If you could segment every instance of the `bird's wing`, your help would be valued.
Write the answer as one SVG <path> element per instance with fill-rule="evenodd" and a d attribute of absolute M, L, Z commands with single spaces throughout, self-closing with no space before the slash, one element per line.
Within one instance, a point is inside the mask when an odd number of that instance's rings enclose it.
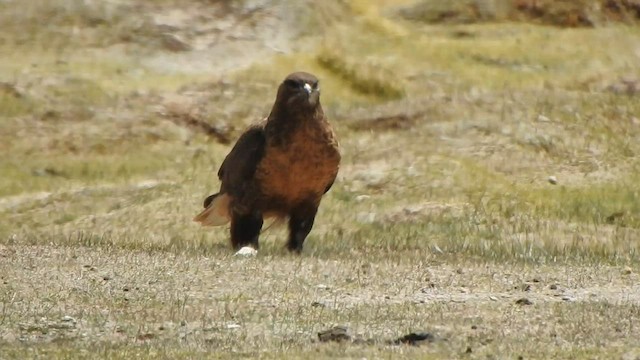
<path fill-rule="evenodd" d="M 218 172 L 218 176 L 222 183 L 221 188 L 221 192 L 228 193 L 233 196 L 238 196 L 253 178 L 258 164 L 264 155 L 266 139 L 263 124 L 252 126 L 242 134 L 230 152 L 224 160 Z"/>

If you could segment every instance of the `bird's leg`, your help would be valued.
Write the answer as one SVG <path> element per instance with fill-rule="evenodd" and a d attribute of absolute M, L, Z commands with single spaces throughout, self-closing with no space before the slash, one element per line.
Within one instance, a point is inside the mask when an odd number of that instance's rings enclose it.
<path fill-rule="evenodd" d="M 263 223 L 263 219 L 262 214 L 258 213 L 242 214 L 233 213 L 231 221 L 231 226 L 230 230 L 231 234 L 231 242 L 234 249 L 237 250 L 245 246 L 250 246 L 257 250 L 259 246 L 258 241 L 259 236 Z"/>
<path fill-rule="evenodd" d="M 288 250 L 300 253 L 302 250 L 304 241 L 312 229 L 317 211 L 317 206 L 306 206 L 295 209 L 291 212 L 289 222 L 289 239 L 287 245 Z"/>

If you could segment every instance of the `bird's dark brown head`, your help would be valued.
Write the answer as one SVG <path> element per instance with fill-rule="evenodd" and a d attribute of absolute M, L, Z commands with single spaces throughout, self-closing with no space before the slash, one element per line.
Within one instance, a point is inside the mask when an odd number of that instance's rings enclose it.
<path fill-rule="evenodd" d="M 320 104 L 319 98 L 320 94 L 320 91 L 318 79 L 313 75 L 305 72 L 295 72 L 286 77 L 279 87 L 276 102 L 286 106 L 291 109 L 296 109 L 296 111 L 311 111 L 316 109 Z"/>

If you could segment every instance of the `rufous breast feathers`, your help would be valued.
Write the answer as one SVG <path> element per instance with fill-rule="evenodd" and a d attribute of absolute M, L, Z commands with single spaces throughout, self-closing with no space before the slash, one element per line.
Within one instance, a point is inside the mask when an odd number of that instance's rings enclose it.
<path fill-rule="evenodd" d="M 301 202 L 310 200 L 319 202 L 321 197 L 328 185 L 332 183 L 337 174 L 340 158 L 337 142 L 330 129 L 324 128 L 306 127 L 294 133 L 286 147 L 267 146 L 265 155 L 257 169 L 256 176 L 264 197 L 277 199 L 287 206 L 292 207 Z"/>

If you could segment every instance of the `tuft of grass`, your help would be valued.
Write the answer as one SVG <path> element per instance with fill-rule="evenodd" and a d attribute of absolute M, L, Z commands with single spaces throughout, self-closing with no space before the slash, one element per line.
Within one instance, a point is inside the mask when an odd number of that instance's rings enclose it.
<path fill-rule="evenodd" d="M 496 1 L 460 0 L 444 2 L 426 0 L 405 8 L 400 9 L 399 14 L 404 18 L 410 20 L 431 23 L 470 23 L 484 21 L 496 20 L 504 17 L 506 1 Z"/>
<path fill-rule="evenodd" d="M 404 91 L 400 79 L 396 78 L 391 70 L 370 63 L 365 59 L 355 59 L 346 57 L 345 53 L 329 47 L 324 47 L 317 56 L 317 60 L 319 65 L 341 79 L 353 89 L 358 92 L 387 100 L 397 99 L 404 96 Z"/>
<path fill-rule="evenodd" d="M 516 21 L 529 22 L 566 27 L 591 27 L 607 21 L 632 23 L 640 19 L 640 13 L 635 3 L 626 1 L 553 0 L 533 1 L 503 0 L 457 0 L 446 2 L 430 0 L 424 0 L 402 9 L 398 12 L 402 17 L 410 20 L 431 23 L 468 23 L 492 21 Z"/>

